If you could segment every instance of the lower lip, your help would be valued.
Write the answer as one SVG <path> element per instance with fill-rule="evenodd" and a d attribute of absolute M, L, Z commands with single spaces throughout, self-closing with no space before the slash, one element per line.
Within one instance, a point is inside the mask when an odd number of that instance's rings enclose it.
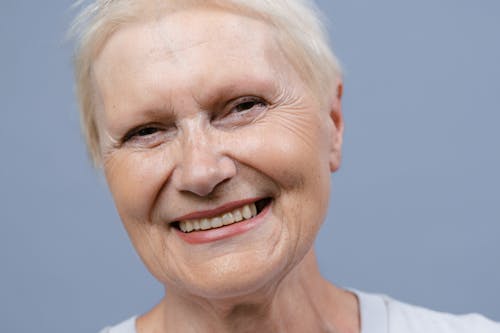
<path fill-rule="evenodd" d="M 191 244 L 199 244 L 208 243 L 232 237 L 241 234 L 258 226 L 263 222 L 270 209 L 272 203 L 270 203 L 256 216 L 250 219 L 241 222 L 237 222 L 229 225 L 213 229 L 185 233 L 175 227 L 175 230 L 181 239 Z"/>

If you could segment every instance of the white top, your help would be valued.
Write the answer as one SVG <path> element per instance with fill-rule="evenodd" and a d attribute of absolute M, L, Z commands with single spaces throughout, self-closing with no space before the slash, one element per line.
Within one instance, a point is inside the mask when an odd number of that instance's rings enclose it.
<path fill-rule="evenodd" d="M 100 331 L 100 333 L 137 333 L 136 330 L 135 325 L 137 317 L 138 316 L 135 316 L 115 326 L 111 327 L 107 327 Z"/>
<path fill-rule="evenodd" d="M 383 295 L 367 294 L 356 291 L 360 303 L 361 323 L 361 333 L 500 333 L 500 324 L 492 321 L 479 314 L 455 315 L 434 311 L 400 302 Z"/>
<path fill-rule="evenodd" d="M 500 324 L 492 321 L 478 314 L 471 314 L 458 316 L 434 311 L 400 302 L 392 299 L 384 295 L 368 294 L 357 291 L 353 291 L 357 295 L 360 305 L 361 329 L 361 333 L 500 333 Z M 103 329 L 100 333 L 137 333 L 135 327 L 135 322 L 137 317 L 133 317 L 116 326 Z"/>

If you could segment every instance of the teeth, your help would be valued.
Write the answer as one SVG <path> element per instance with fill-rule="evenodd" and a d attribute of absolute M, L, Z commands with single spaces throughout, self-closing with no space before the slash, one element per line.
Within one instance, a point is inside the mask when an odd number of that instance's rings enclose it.
<path fill-rule="evenodd" d="M 236 209 L 230 212 L 225 213 L 221 215 L 210 218 L 206 218 L 189 220 L 182 221 L 178 224 L 181 230 L 186 233 L 199 230 L 206 230 L 232 224 L 247 219 L 249 219 L 257 215 L 257 210 L 255 204 L 256 203 L 252 203 Z"/>
<path fill-rule="evenodd" d="M 238 208 L 237 210 L 233 211 L 232 215 L 233 215 L 234 220 L 237 222 L 241 221 L 243 218 L 241 214 L 241 212 Z"/>
<path fill-rule="evenodd" d="M 226 213 L 228 214 L 224 214 L 222 218 L 222 224 L 224 225 L 228 225 L 234 223 L 235 221 L 232 213 Z"/>
<path fill-rule="evenodd" d="M 253 205 L 249 205 L 251 213 L 252 216 L 256 216 L 257 214 L 257 210 L 255 204 L 251 204 Z"/>
<path fill-rule="evenodd" d="M 211 224 L 211 228 L 215 228 L 220 227 L 223 225 L 223 221 L 222 218 L 218 217 L 214 217 L 216 218 L 212 218 L 211 221 L 210 226 Z"/>
<path fill-rule="evenodd" d="M 242 210 L 242 215 L 244 219 L 249 219 L 252 215 L 251 209 L 250 209 L 248 205 L 245 205 Z"/>
<path fill-rule="evenodd" d="M 202 230 L 207 230 L 211 228 L 211 225 L 209 221 L 207 221 L 209 220 L 205 218 L 200 221 L 200 225 Z"/>

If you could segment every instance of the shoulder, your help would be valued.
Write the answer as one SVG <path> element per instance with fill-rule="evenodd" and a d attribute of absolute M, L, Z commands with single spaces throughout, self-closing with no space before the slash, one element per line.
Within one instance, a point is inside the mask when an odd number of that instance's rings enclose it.
<path fill-rule="evenodd" d="M 500 324 L 492 321 L 479 314 L 456 315 L 435 311 L 401 302 L 384 295 L 377 295 L 361 293 L 357 293 L 360 302 L 362 323 L 365 322 L 366 327 L 362 327 L 362 333 L 381 332 L 398 332 L 415 333 L 419 332 L 434 333 L 469 333 L 473 332 L 490 333 L 500 333 Z M 377 326 L 377 328 L 373 328 L 369 326 Z"/>
<path fill-rule="evenodd" d="M 494 333 L 500 333 L 500 324 L 492 321 L 478 314 L 455 315 L 434 311 L 420 307 L 407 304 L 394 300 L 388 297 L 384 297 L 388 312 L 389 327 L 395 332 L 410 331 L 454 333 L 467 333 L 471 332 Z"/>
<path fill-rule="evenodd" d="M 420 307 L 407 304 L 386 297 L 386 301 L 388 312 L 389 325 L 396 331 L 407 330 L 415 328 L 421 331 L 431 332 L 456 333 L 482 332 L 485 333 L 500 333 L 500 324 L 492 321 L 478 314 L 455 315 L 434 311 Z"/>
<path fill-rule="evenodd" d="M 135 316 L 134 316 L 116 325 L 111 327 L 111 326 L 105 328 L 100 331 L 99 333 L 136 333 L 136 321 L 137 317 Z"/>

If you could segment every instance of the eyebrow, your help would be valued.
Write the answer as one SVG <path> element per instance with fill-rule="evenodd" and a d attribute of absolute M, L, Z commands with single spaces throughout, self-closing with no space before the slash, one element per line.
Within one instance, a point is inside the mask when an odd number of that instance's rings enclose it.
<path fill-rule="evenodd" d="M 266 75 L 255 77 L 246 76 L 244 77 L 226 81 L 221 84 L 217 84 L 208 90 L 195 94 L 195 101 L 204 109 L 210 109 L 228 101 L 244 95 L 259 95 L 263 97 L 269 99 L 278 91 L 280 86 L 279 83 Z"/>
<path fill-rule="evenodd" d="M 116 119 L 120 118 L 119 114 L 113 116 L 106 121 L 108 134 L 116 140 L 122 139 L 128 132 L 136 127 L 140 127 L 142 124 L 160 122 L 164 123 L 173 122 L 175 118 L 175 113 L 173 108 L 169 103 L 165 103 L 165 107 L 147 108 L 128 109 L 133 114 L 128 116 L 134 119 L 127 121 L 128 125 L 121 121 L 116 122 Z M 136 124 L 138 126 L 129 126 L 132 124 Z"/>

